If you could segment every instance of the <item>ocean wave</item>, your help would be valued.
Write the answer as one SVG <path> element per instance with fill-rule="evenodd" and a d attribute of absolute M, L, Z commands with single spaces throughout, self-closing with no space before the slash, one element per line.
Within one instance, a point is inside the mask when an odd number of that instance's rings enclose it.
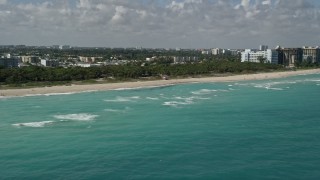
<path fill-rule="evenodd" d="M 54 123 L 54 121 L 43 121 L 39 122 L 35 122 L 21 123 L 12 124 L 13 126 L 18 127 L 37 127 L 35 128 L 44 127 L 47 125 L 50 125 Z"/>
<path fill-rule="evenodd" d="M 211 98 L 207 97 L 195 96 L 188 97 L 185 97 L 175 96 L 174 99 L 181 100 L 183 100 L 187 102 L 189 101 L 200 100 L 206 100 Z"/>
<path fill-rule="evenodd" d="M 320 80 L 318 79 L 307 79 L 304 81 L 311 82 L 320 82 Z"/>
<path fill-rule="evenodd" d="M 173 86 L 176 84 L 167 84 L 165 85 L 151 86 L 152 85 L 148 86 L 143 86 L 128 88 L 119 88 L 113 90 L 118 91 L 132 90 L 147 89 L 159 88 Z"/>
<path fill-rule="evenodd" d="M 146 97 L 146 99 L 151 100 L 159 100 L 159 98 L 155 97 Z"/>
<path fill-rule="evenodd" d="M 164 102 L 163 105 L 166 106 L 179 107 L 179 105 L 189 105 L 195 103 L 192 101 L 186 101 L 182 102 L 174 101 L 167 101 L 169 102 Z"/>
<path fill-rule="evenodd" d="M 211 94 L 215 92 L 227 92 L 230 90 L 218 89 L 199 89 L 201 90 L 191 92 L 192 94 L 199 95 L 204 95 Z"/>
<path fill-rule="evenodd" d="M 285 89 L 280 87 L 276 87 L 274 86 L 279 86 L 291 84 L 295 84 L 299 82 L 298 80 L 296 81 L 286 81 L 276 82 L 260 83 L 251 83 L 246 85 L 250 86 L 250 85 L 256 88 L 261 88 L 269 90 L 275 90 L 280 91 Z M 287 89 L 291 88 L 287 86 L 286 89 Z"/>
<path fill-rule="evenodd" d="M 136 87 L 132 88 L 119 88 L 113 90 L 115 91 L 121 91 L 130 90 L 141 89 L 144 87 Z"/>
<path fill-rule="evenodd" d="M 39 94 L 29 94 L 22 96 L 19 97 L 27 97 L 42 96 L 55 96 L 66 95 L 70 95 L 83 93 L 96 92 L 98 91 L 96 90 L 89 90 L 85 91 L 73 92 L 57 93 L 53 93 Z"/>
<path fill-rule="evenodd" d="M 115 109 L 104 109 L 104 111 L 109 112 L 121 112 L 123 110 Z"/>
<path fill-rule="evenodd" d="M 270 90 L 274 90 L 281 91 L 285 89 L 281 88 L 278 88 L 266 87 L 266 89 Z"/>
<path fill-rule="evenodd" d="M 183 100 L 187 101 L 191 101 L 196 97 L 191 96 L 193 97 L 185 97 L 175 96 L 174 99 Z"/>
<path fill-rule="evenodd" d="M 98 117 L 98 115 L 89 114 L 85 113 L 82 113 L 78 114 L 74 114 L 58 115 L 54 115 L 54 118 L 58 119 L 63 121 L 64 120 L 81 121 L 90 121 L 95 120 L 96 117 Z"/>
<path fill-rule="evenodd" d="M 118 96 L 114 99 L 107 99 L 103 101 L 108 102 L 129 102 L 135 100 L 140 99 L 140 96 L 125 97 Z"/>
<path fill-rule="evenodd" d="M 203 89 L 200 90 L 191 92 L 192 94 L 201 95 L 209 94 L 213 92 L 217 92 L 218 90 Z"/>
<path fill-rule="evenodd" d="M 3 101 L 13 97 L 9 96 L 0 96 L 0 101 L 2 101 L 3 99 Z"/>
<path fill-rule="evenodd" d="M 177 97 L 173 97 L 173 99 L 179 100 L 183 100 L 181 101 L 167 101 L 162 104 L 162 105 L 166 106 L 179 107 L 181 105 L 188 105 L 193 104 L 195 99 L 199 99 L 200 98 L 193 96 L 189 97 L 185 97 L 175 96 Z"/>
<path fill-rule="evenodd" d="M 125 113 L 126 112 L 131 108 L 127 107 L 124 109 L 114 109 L 108 108 L 110 109 L 104 109 L 105 112 L 118 113 Z"/>

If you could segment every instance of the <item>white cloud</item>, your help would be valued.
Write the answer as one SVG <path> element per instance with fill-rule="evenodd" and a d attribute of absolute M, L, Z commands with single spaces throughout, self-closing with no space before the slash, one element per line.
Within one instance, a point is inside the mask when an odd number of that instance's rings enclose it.
<path fill-rule="evenodd" d="M 165 4 L 154 1 L 100 0 L 78 0 L 76 4 L 69 3 L 65 4 L 61 1 L 51 1 L 40 3 L 31 3 L 15 4 L 9 1 L 0 0 L 0 33 L 6 35 L 1 42 L 7 44 L 69 44 L 83 46 L 121 46 L 180 47 L 236 47 L 240 48 L 253 47 L 262 43 L 272 45 L 278 44 L 292 46 L 307 45 L 316 45 L 319 31 L 319 16 L 320 8 L 308 0 L 251 0 L 240 0 L 236 2 L 229 0 L 172 0 Z"/>

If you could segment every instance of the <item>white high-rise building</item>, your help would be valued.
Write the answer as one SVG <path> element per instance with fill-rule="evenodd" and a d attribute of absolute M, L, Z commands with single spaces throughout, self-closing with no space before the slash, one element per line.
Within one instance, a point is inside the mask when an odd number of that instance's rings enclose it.
<path fill-rule="evenodd" d="M 260 58 L 265 58 L 265 63 L 271 63 L 278 64 L 278 52 L 276 50 L 268 49 L 264 51 L 255 51 L 250 49 L 246 49 L 245 51 L 241 53 L 241 62 L 253 62 L 260 63 Z"/>
<path fill-rule="evenodd" d="M 261 51 L 265 51 L 269 48 L 268 47 L 267 45 L 260 45 L 260 46 L 259 50 Z"/>

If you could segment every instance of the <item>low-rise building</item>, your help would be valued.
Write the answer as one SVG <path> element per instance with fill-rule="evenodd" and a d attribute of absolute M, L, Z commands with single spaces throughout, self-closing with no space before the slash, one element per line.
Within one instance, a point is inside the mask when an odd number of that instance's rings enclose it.
<path fill-rule="evenodd" d="M 96 63 L 98 64 L 87 63 L 79 62 L 81 63 L 77 63 L 76 66 L 87 68 L 92 67 L 96 67 L 101 66 L 104 64 L 100 64 Z"/>
<path fill-rule="evenodd" d="M 103 58 L 101 57 L 91 57 L 79 56 L 79 60 L 82 62 L 89 63 L 93 63 L 97 61 L 102 61 Z"/>
<path fill-rule="evenodd" d="M 194 56 L 192 57 L 188 56 L 186 57 L 180 56 L 177 56 L 173 57 L 173 60 L 174 64 L 183 64 L 189 62 L 195 62 L 199 61 L 199 57 Z"/>

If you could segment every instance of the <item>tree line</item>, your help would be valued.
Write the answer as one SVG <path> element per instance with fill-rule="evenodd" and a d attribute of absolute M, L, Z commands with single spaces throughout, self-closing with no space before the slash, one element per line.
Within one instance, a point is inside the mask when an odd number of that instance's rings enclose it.
<path fill-rule="evenodd" d="M 0 69 L 0 84 L 12 84 L 34 82 L 43 82 L 66 81 L 78 81 L 111 77 L 115 79 L 135 79 L 143 77 L 159 77 L 159 75 L 166 75 L 174 77 L 181 76 L 185 76 L 206 75 L 224 73 L 252 73 L 257 72 L 279 70 L 283 68 L 282 66 L 273 64 L 267 64 L 244 62 L 246 63 L 227 61 L 224 60 L 220 61 L 207 61 L 200 63 L 174 64 L 150 64 L 143 66 L 139 64 L 116 65 L 85 68 L 79 67 L 72 67 L 66 68 L 60 67 L 56 68 L 52 68 L 33 66 L 19 68 L 5 69 Z"/>

